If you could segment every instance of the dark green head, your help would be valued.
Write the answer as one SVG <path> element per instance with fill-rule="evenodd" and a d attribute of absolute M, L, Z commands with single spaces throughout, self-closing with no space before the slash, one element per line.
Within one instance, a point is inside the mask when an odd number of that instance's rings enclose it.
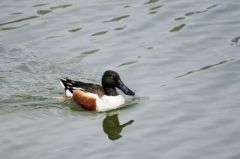
<path fill-rule="evenodd" d="M 107 94 L 112 95 L 117 95 L 113 93 L 117 93 L 115 88 L 117 87 L 118 88 L 123 91 L 126 95 L 134 96 L 136 94 L 131 90 L 122 82 L 120 77 L 118 73 L 114 71 L 110 70 L 106 71 L 105 72 L 103 75 L 102 80 L 102 85 Z"/>

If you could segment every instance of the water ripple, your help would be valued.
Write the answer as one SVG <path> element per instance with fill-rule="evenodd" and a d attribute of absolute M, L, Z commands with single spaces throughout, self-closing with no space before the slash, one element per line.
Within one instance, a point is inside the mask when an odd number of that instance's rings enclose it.
<path fill-rule="evenodd" d="M 45 6 L 51 4 L 49 3 L 39 3 L 32 6 L 35 7 L 40 7 Z"/>
<path fill-rule="evenodd" d="M 38 18 L 38 16 L 34 16 L 36 15 L 22 18 L 15 20 L 7 22 L 1 23 L 0 22 L 0 26 L 6 25 L 14 23 L 17 23 L 29 20 Z"/>
<path fill-rule="evenodd" d="M 78 28 L 70 29 L 69 32 L 73 32 L 71 33 L 76 32 L 77 32 L 81 30 L 83 28 L 80 27 Z"/>
<path fill-rule="evenodd" d="M 188 72 L 182 75 L 177 76 L 176 78 L 184 77 L 185 76 L 198 72 L 210 69 L 219 65 L 221 65 L 231 61 L 235 61 L 232 59 L 230 60 L 225 60 L 221 61 L 218 63 L 206 66 L 203 67 L 197 70 L 191 71 Z"/>
<path fill-rule="evenodd" d="M 59 9 L 71 7 L 73 5 L 71 4 L 61 4 L 63 5 L 59 5 L 51 7 L 49 8 L 52 10 Z"/>
<path fill-rule="evenodd" d="M 148 2 L 143 3 L 146 5 L 154 3 L 160 1 L 158 0 L 148 0 Z"/>
<path fill-rule="evenodd" d="M 128 18 L 130 15 L 123 15 L 125 16 L 121 16 L 113 18 L 109 20 L 103 21 L 103 23 L 116 22 L 121 20 L 124 19 Z"/>
<path fill-rule="evenodd" d="M 133 60 L 135 61 L 130 61 L 122 63 L 116 67 L 120 67 L 128 65 L 134 64 L 138 62 L 137 60 Z"/>
<path fill-rule="evenodd" d="M 232 44 L 236 44 L 236 45 L 240 44 L 240 36 L 238 36 L 236 37 L 231 40 Z"/>
<path fill-rule="evenodd" d="M 101 32 L 97 32 L 91 35 L 92 36 L 97 36 L 102 35 L 107 33 L 109 31 L 99 31 Z"/>
<path fill-rule="evenodd" d="M 183 30 L 181 29 L 187 25 L 185 24 L 181 24 L 177 26 L 176 26 L 169 31 L 172 32 L 177 32 L 181 30 Z"/>
<path fill-rule="evenodd" d="M 39 10 L 38 9 L 37 14 L 43 15 L 53 12 L 50 10 Z"/>

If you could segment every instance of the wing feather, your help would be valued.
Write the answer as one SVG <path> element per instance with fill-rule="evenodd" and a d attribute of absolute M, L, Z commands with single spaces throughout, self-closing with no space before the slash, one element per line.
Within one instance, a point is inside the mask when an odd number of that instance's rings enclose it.
<path fill-rule="evenodd" d="M 103 88 L 101 88 L 103 87 L 97 84 L 87 83 L 86 83 L 79 81 L 75 81 L 68 78 L 62 78 L 64 79 L 60 79 L 60 83 L 63 87 L 65 90 L 66 92 L 67 90 L 70 91 L 72 94 L 74 90 L 80 90 L 86 92 L 88 92 L 96 94 L 100 97 L 102 97 L 105 93 Z M 69 92 L 68 93 L 69 95 Z"/>

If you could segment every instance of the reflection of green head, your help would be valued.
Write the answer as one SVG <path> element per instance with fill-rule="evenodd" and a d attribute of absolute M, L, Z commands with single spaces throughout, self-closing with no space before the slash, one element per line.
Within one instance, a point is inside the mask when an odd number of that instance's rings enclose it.
<path fill-rule="evenodd" d="M 106 134 L 107 134 L 109 139 L 112 140 L 116 140 L 122 137 L 120 134 L 123 128 L 128 125 L 132 123 L 134 121 L 132 120 L 122 125 L 120 125 L 118 117 L 118 114 L 113 114 L 115 115 L 109 116 L 107 115 L 103 121 L 103 129 Z"/>
<path fill-rule="evenodd" d="M 116 134 L 116 136 L 112 135 L 108 135 L 108 138 L 111 140 L 116 140 L 122 137 L 120 134 Z"/>

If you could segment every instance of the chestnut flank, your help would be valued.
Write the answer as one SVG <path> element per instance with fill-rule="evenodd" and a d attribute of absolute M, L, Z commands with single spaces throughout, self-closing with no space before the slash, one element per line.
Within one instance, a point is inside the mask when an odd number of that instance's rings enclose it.
<path fill-rule="evenodd" d="M 75 102 L 82 107 L 85 108 L 89 110 L 94 110 L 95 112 L 96 108 L 96 99 L 87 95 L 87 94 L 79 90 L 75 90 L 73 93 L 73 97 L 72 97 Z"/>

